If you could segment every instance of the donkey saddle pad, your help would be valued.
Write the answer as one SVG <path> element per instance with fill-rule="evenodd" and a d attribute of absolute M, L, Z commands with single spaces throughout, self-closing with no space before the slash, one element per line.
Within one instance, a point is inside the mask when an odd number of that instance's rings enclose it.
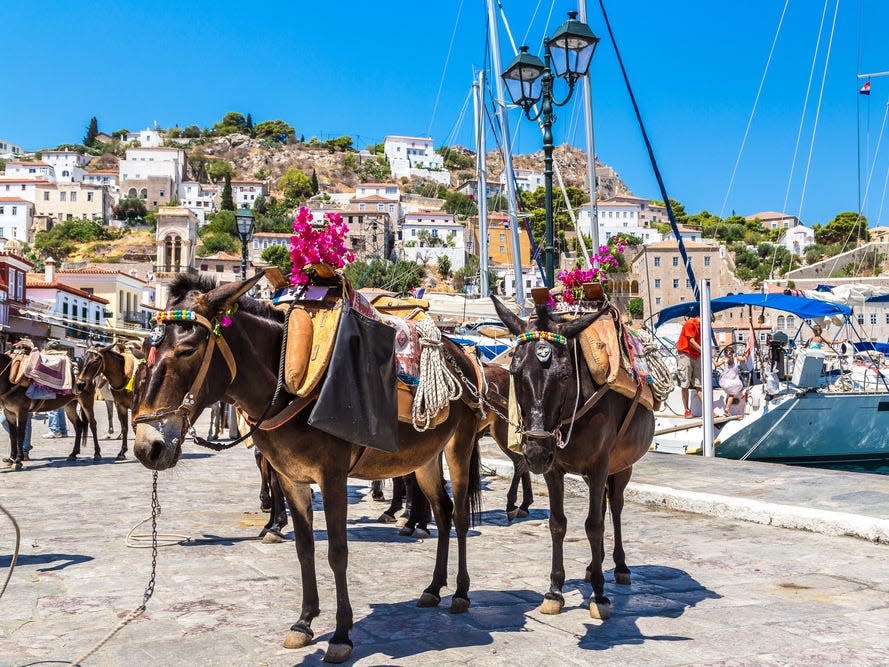
<path fill-rule="evenodd" d="M 333 351 L 342 308 L 342 297 L 331 298 L 327 297 L 319 302 L 301 302 L 291 311 L 287 326 L 288 330 L 284 377 L 285 387 L 289 393 L 302 397 L 311 396 L 326 373 Z M 277 306 L 286 312 L 288 305 Z"/>

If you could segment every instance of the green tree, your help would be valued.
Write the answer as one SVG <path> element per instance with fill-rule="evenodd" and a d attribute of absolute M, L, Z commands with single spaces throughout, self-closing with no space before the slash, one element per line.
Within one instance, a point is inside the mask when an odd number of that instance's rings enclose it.
<path fill-rule="evenodd" d="M 228 112 L 219 123 L 216 124 L 213 129 L 214 133 L 221 135 L 225 135 L 235 133 L 247 133 L 247 122 L 243 114 L 236 112 Z"/>
<path fill-rule="evenodd" d="M 292 207 L 305 200 L 312 195 L 312 186 L 310 178 L 302 171 L 292 166 L 278 181 L 277 186 L 279 190 L 283 192 L 286 202 Z"/>
<path fill-rule="evenodd" d="M 254 132 L 255 130 L 252 118 L 252 114 L 248 113 L 246 118 L 245 125 L 245 129 L 248 135 L 252 137 L 254 136 Z"/>
<path fill-rule="evenodd" d="M 92 147 L 98 135 L 98 128 L 97 119 L 94 115 L 90 120 L 83 141 L 83 146 Z"/>
<path fill-rule="evenodd" d="M 331 152 L 340 151 L 353 151 L 353 141 L 351 136 L 343 135 L 342 136 L 327 140 L 325 144 Z"/>
<path fill-rule="evenodd" d="M 118 204 L 113 207 L 113 215 L 116 220 L 126 220 L 131 224 L 144 219 L 147 213 L 147 208 L 144 201 L 138 197 L 125 197 L 120 200 Z"/>
<path fill-rule="evenodd" d="M 233 175 L 233 168 L 231 164 L 220 159 L 213 159 L 208 163 L 206 165 L 206 173 L 213 183 L 215 183 L 227 177 L 230 179 Z"/>
<path fill-rule="evenodd" d="M 443 278 L 448 278 L 451 273 L 451 263 L 450 258 L 446 255 L 442 255 L 438 257 L 437 265 L 439 274 Z"/>
<path fill-rule="evenodd" d="M 234 211 L 228 210 L 222 210 L 208 217 L 208 222 L 197 232 L 200 237 L 208 234 L 215 233 L 222 233 L 237 238 L 237 228 L 235 215 Z"/>
<path fill-rule="evenodd" d="M 838 214 L 824 226 L 817 224 L 813 226 L 816 242 L 823 245 L 836 244 L 845 244 L 851 241 L 857 242 L 859 239 L 865 241 L 869 240 L 869 233 L 867 229 L 867 218 L 853 211 L 846 211 Z"/>
<path fill-rule="evenodd" d="M 475 156 L 465 153 L 464 149 L 447 146 L 441 146 L 435 151 L 444 158 L 444 166 L 449 169 L 454 170 L 464 170 L 474 168 L 475 164 Z"/>
<path fill-rule="evenodd" d="M 201 136 L 201 132 L 200 128 L 196 125 L 189 125 L 182 130 L 182 138 L 198 138 Z"/>
<path fill-rule="evenodd" d="M 231 179 L 231 174 L 225 174 L 225 181 L 221 196 L 221 210 L 235 211 L 235 207 L 232 190 Z"/>
<path fill-rule="evenodd" d="M 218 252 L 225 252 L 233 254 L 238 254 L 240 249 L 240 240 L 226 233 L 212 232 L 201 237 L 202 243 L 196 254 L 201 257 L 214 254 Z"/>
<path fill-rule="evenodd" d="M 295 135 L 293 127 L 281 120 L 271 120 L 258 123 L 255 127 L 255 137 L 261 139 L 266 139 L 280 143 L 295 142 Z"/>
<path fill-rule="evenodd" d="M 129 134 L 129 129 L 123 128 L 112 132 L 112 138 L 122 141 L 127 134 Z"/>
<path fill-rule="evenodd" d="M 261 258 L 271 265 L 281 268 L 286 277 L 291 271 L 291 258 L 290 253 L 287 247 L 280 245 L 273 245 L 264 249 L 261 254 Z"/>
<path fill-rule="evenodd" d="M 60 260 L 77 250 L 78 244 L 95 241 L 113 240 L 119 238 L 119 234 L 93 220 L 87 219 L 75 219 L 56 224 L 50 230 L 37 232 L 34 244 L 35 249 Z"/>
<path fill-rule="evenodd" d="M 626 310 L 634 319 L 642 319 L 644 315 L 644 300 L 640 297 L 633 297 L 628 302 Z"/>
<path fill-rule="evenodd" d="M 385 158 L 371 158 L 363 161 L 358 171 L 358 177 L 361 182 L 382 182 L 389 178 L 391 173 L 389 165 Z"/>
<path fill-rule="evenodd" d="M 447 212 L 464 217 L 477 214 L 477 207 L 476 202 L 466 195 L 460 192 L 454 191 L 448 191 L 444 196 L 445 202 L 442 209 Z"/>
<path fill-rule="evenodd" d="M 260 194 L 256 198 L 253 203 L 252 209 L 254 212 L 254 214 L 261 215 L 265 214 L 267 210 L 266 200 L 264 196 Z"/>
<path fill-rule="evenodd" d="M 314 170 L 313 168 L 311 176 L 311 189 L 313 195 L 318 194 L 319 190 L 320 190 L 317 176 L 315 168 Z"/>

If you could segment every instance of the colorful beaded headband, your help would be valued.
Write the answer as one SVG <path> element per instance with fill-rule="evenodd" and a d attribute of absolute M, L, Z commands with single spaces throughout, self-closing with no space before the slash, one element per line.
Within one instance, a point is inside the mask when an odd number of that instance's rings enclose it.
<path fill-rule="evenodd" d="M 530 331 L 521 334 L 515 338 L 517 344 L 522 344 L 537 340 L 545 340 L 555 344 L 563 345 L 567 345 L 567 338 L 563 335 L 546 331 Z"/>
<path fill-rule="evenodd" d="M 197 315 L 194 311 L 188 310 L 170 310 L 158 312 L 154 317 L 154 321 L 158 323 L 176 321 L 197 321 Z"/>

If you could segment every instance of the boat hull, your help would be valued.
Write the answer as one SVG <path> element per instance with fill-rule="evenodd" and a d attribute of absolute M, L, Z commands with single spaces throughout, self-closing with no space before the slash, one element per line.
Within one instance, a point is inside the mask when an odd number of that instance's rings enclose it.
<path fill-rule="evenodd" d="M 874 462 L 889 461 L 889 392 L 869 393 L 818 392 L 813 391 L 771 402 L 757 419 L 750 421 L 742 420 L 743 427 L 721 433 L 716 448 L 716 456 L 724 458 L 779 462 L 784 463 L 847 462 Z"/>

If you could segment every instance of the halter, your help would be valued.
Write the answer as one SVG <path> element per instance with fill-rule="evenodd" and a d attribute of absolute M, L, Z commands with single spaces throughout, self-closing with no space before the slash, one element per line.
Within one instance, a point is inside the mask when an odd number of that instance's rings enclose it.
<path fill-rule="evenodd" d="M 192 422 L 195 403 L 195 396 L 201 389 L 213 357 L 213 352 L 217 345 L 225 360 L 230 372 L 231 378 L 230 382 L 235 380 L 237 372 L 236 363 L 230 348 L 221 333 L 218 323 L 214 324 L 205 317 L 191 310 L 170 310 L 158 312 L 154 319 L 157 323 L 166 322 L 170 323 L 179 322 L 194 323 L 204 327 L 208 331 L 209 337 L 200 368 L 196 377 L 191 386 L 184 396 L 179 407 L 162 409 L 150 415 L 139 415 L 132 420 L 134 424 L 160 421 L 171 415 L 180 414 L 189 426 Z"/>
<path fill-rule="evenodd" d="M 515 339 L 515 344 L 522 344 L 538 340 L 544 340 L 556 344 L 563 345 L 567 345 L 567 339 L 564 335 L 547 331 L 529 331 L 518 335 Z"/>

